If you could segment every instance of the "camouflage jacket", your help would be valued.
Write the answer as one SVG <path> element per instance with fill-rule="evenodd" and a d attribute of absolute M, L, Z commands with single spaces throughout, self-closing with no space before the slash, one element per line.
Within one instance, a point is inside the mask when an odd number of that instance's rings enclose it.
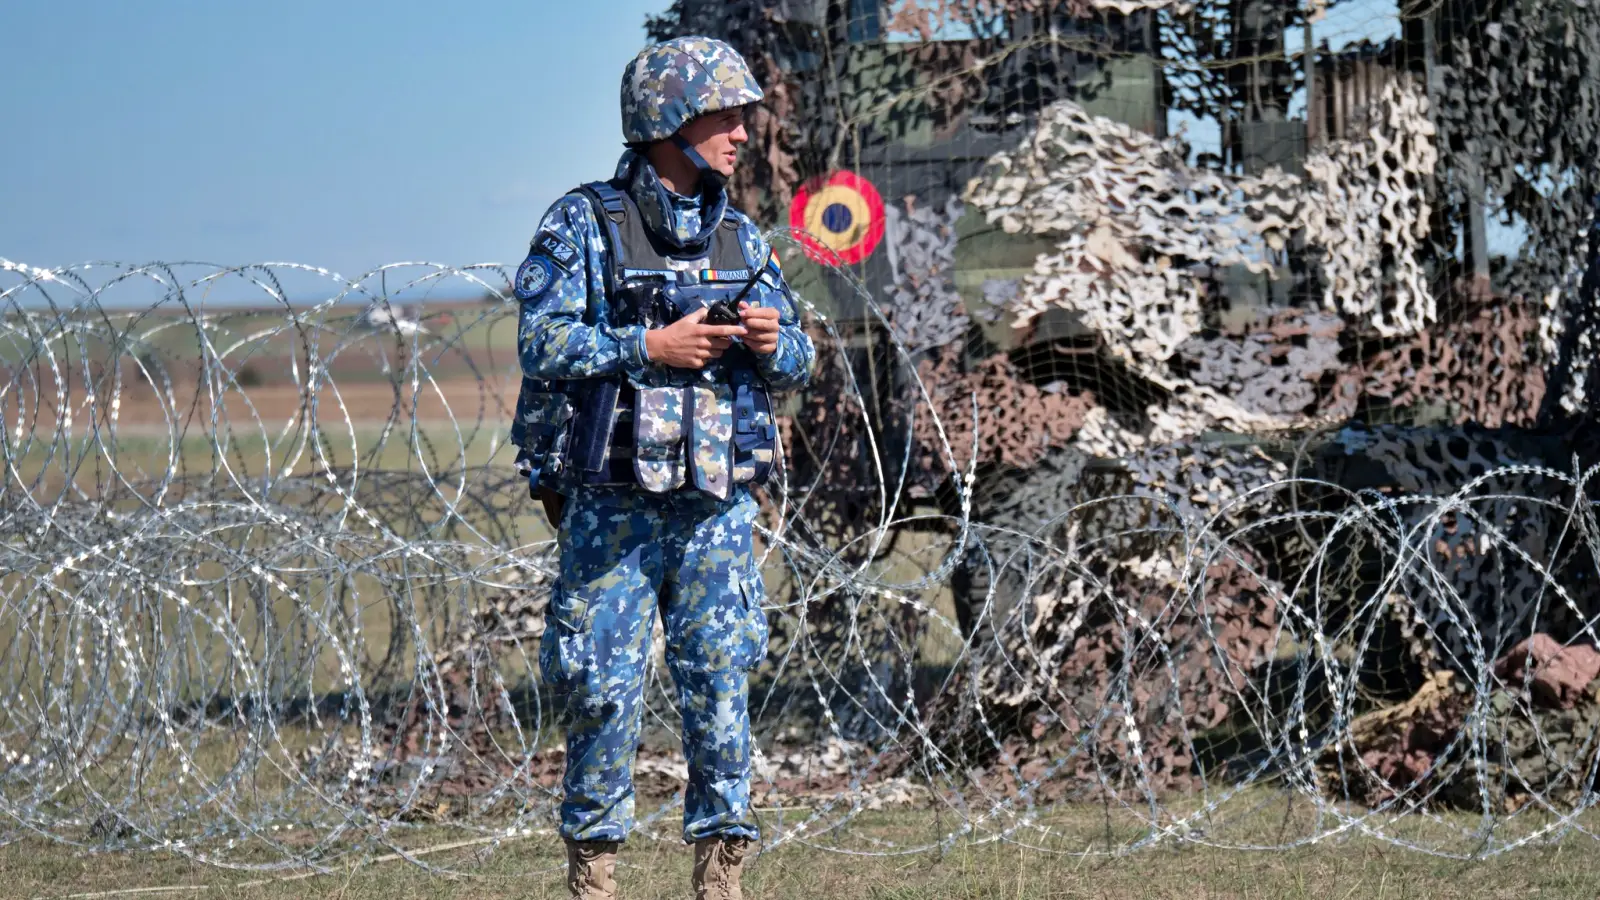
<path fill-rule="evenodd" d="M 559 380 L 621 378 L 637 388 L 689 386 L 717 376 L 718 361 L 699 372 L 654 365 L 647 357 L 644 326 L 619 324 L 625 319 L 607 294 L 606 274 L 612 264 L 593 203 L 579 193 L 571 193 L 558 200 L 543 217 L 534 244 L 547 243 L 542 255 L 557 260 L 535 279 L 517 277 L 517 292 L 521 305 L 518 346 L 521 369 L 526 379 Z M 727 205 L 725 193 L 708 200 L 681 196 L 664 189 L 649 163 L 628 150 L 618 164 L 617 178 L 633 174 L 626 187 L 651 233 L 670 246 L 680 248 L 713 232 L 725 216 L 734 218 L 745 259 L 763 273 L 745 299 L 752 304 L 780 310 L 779 348 L 772 355 L 754 356 L 756 372 L 772 393 L 801 389 L 809 382 L 815 355 L 813 344 L 800 326 L 798 312 L 777 264 L 762 266 L 771 249 L 749 217 Z M 668 262 L 672 267 L 694 272 L 706 265 L 704 259 Z"/>
<path fill-rule="evenodd" d="M 672 384 L 673 374 L 647 360 L 643 326 L 619 327 L 605 292 L 604 274 L 610 264 L 595 211 L 584 197 L 570 193 L 556 202 L 544 216 L 538 233 L 557 233 L 578 249 L 578 257 L 569 270 L 556 270 L 554 280 L 536 297 L 522 297 L 518 344 L 521 367 L 527 377 L 539 379 L 574 379 L 622 375 L 639 387 Z M 747 299 L 752 304 L 779 308 L 781 329 L 777 352 L 757 359 L 757 366 L 770 391 L 799 390 L 808 383 L 814 359 L 813 343 L 800 327 L 798 315 L 780 275 L 769 269 Z M 628 188 L 653 230 L 678 247 L 700 232 L 706 219 L 699 199 L 669 193 L 671 209 L 663 211 L 652 187 L 654 172 L 643 160 Z M 722 215 L 737 216 L 747 258 L 759 265 L 771 249 L 752 221 L 722 201 L 709 212 L 719 220 Z M 625 175 L 635 155 L 629 150 L 618 165 L 618 176 Z"/>

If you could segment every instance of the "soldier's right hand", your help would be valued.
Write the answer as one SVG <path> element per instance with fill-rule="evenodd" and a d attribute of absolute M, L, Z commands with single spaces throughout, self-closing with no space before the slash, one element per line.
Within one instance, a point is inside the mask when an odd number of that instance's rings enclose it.
<path fill-rule="evenodd" d="M 647 355 L 652 363 L 678 368 L 701 369 L 711 360 L 719 358 L 730 345 L 730 337 L 746 335 L 744 326 L 728 326 L 703 324 L 709 308 L 701 307 L 668 326 L 647 331 L 645 337 Z"/>

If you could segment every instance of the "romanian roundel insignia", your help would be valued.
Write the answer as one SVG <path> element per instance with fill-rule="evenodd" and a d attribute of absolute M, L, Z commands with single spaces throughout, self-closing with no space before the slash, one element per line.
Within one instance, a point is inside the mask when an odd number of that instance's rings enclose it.
<path fill-rule="evenodd" d="M 810 180 L 797 192 L 791 205 L 790 223 L 808 256 L 819 263 L 841 262 L 845 264 L 856 264 L 868 257 L 883 240 L 885 226 L 884 207 L 880 194 L 870 182 L 853 172 L 841 170 L 828 176 Z"/>
<path fill-rule="evenodd" d="M 516 274 L 514 290 L 517 297 L 521 300 L 530 300 L 540 295 L 554 282 L 554 263 L 542 254 L 535 253 L 529 256 L 521 265 Z"/>

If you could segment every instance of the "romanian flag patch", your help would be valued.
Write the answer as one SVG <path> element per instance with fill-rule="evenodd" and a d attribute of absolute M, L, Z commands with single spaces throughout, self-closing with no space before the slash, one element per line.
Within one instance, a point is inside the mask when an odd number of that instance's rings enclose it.
<path fill-rule="evenodd" d="M 751 273 L 749 269 L 729 270 L 706 269 L 700 271 L 699 278 L 700 282 L 740 282 L 749 280 Z"/>

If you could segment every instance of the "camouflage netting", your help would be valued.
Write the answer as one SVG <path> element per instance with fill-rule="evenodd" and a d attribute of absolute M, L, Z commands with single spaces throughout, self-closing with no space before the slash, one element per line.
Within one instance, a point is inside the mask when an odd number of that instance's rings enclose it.
<path fill-rule="evenodd" d="M 1309 736 L 1330 725 L 1340 684 L 1369 704 L 1398 701 L 1439 671 L 1463 671 L 1539 631 L 1582 642 L 1599 604 L 1581 529 L 1557 520 L 1586 494 L 1565 443 L 1573 426 L 1549 410 L 1579 411 L 1593 339 L 1578 284 L 1594 186 L 1577 161 L 1594 157 L 1594 10 L 1578 3 L 1446 3 L 1405 23 L 1385 42 L 1320 53 L 1321 125 L 1282 166 L 1251 162 L 1250 134 L 1282 125 L 1308 89 L 1308 66 L 1289 49 L 1330 5 L 1263 1 L 1244 11 L 1227 2 L 904 3 L 863 25 L 859 4 L 821 3 L 816 32 L 789 18 L 782 80 L 821 104 L 785 123 L 784 144 L 803 177 L 858 163 L 905 191 L 886 196 L 892 278 L 861 267 L 847 291 L 871 298 L 850 351 L 836 358 L 785 434 L 810 453 L 805 501 L 840 513 L 826 542 L 857 539 L 886 508 L 927 495 L 948 515 L 971 514 L 953 576 L 955 611 L 971 666 L 928 707 L 944 750 L 981 767 L 1055 760 L 1050 791 L 1089 789 L 1110 759 L 1126 758 L 1132 728 L 1160 788 L 1183 787 L 1204 765 L 1193 749 L 1197 734 L 1247 732 L 1270 744 L 1252 703 L 1299 703 Z M 1221 153 L 1197 152 L 1185 136 L 1113 119 L 1095 105 L 1118 76 L 1094 69 L 1094 57 L 1146 52 L 1174 47 L 1161 62 L 1167 108 L 1223 123 Z M 935 141 L 986 147 L 981 163 L 952 162 L 947 180 L 897 176 L 930 158 L 911 138 L 918 120 L 931 122 Z M 1486 278 L 1473 259 L 1485 216 L 1515 223 L 1528 238 Z M 989 233 L 1034 246 L 1027 269 L 992 272 L 961 249 Z M 867 496 L 848 488 L 866 470 L 884 471 L 910 495 Z M 838 362 L 848 356 L 866 404 L 839 403 Z M 1227 609 L 1240 639 L 1214 645 L 1198 626 Z M 868 52 L 857 43 L 864 27 L 907 36 L 908 43 Z M 1258 285 L 1271 300 L 1241 305 L 1237 284 Z M 1176 684 L 1194 696 L 1171 708 L 1154 699 Z M 710 27 L 718 20 L 684 8 L 674 23 Z M 1225 562 L 1251 575 L 1200 578 Z M 794 65 L 795 53 L 821 49 L 821 64 Z M 1125 710 L 1119 690 L 1153 705 Z M 1075 740 L 1094 746 L 1060 765 Z M 769 192 L 749 192 L 747 204 L 774 203 Z"/>
<path fill-rule="evenodd" d="M 915 354 L 939 347 L 958 346 L 967 333 L 970 323 L 952 278 L 957 237 L 954 229 L 964 210 L 960 201 L 952 196 L 942 210 L 916 205 L 914 197 L 906 197 L 905 214 L 890 217 L 886 240 L 894 242 L 901 262 L 901 277 L 893 284 L 884 300 L 890 330 L 897 342 L 909 353 Z"/>
<path fill-rule="evenodd" d="M 1158 794 L 1203 786 L 1209 761 L 1199 759 L 1195 745 L 1205 732 L 1226 724 L 1245 696 L 1249 673 L 1271 659 L 1278 640 L 1277 603 L 1282 589 L 1258 576 L 1254 559 L 1225 556 L 1200 563 L 1204 568 L 1184 571 L 1191 563 L 1170 544 L 1145 557 L 1087 552 L 1076 544 L 1095 516 L 1090 511 L 1065 523 L 1068 545 L 1028 572 L 1029 605 L 1013 608 L 1000 631 L 978 650 L 1006 657 L 1009 665 L 979 667 L 970 688 L 947 693 L 933 703 L 925 716 L 943 755 L 987 759 L 999 738 L 996 771 L 979 774 L 981 783 L 998 778 L 1000 790 L 1031 792 L 1036 799 L 1051 800 L 1109 792 L 1150 790 Z M 1176 525 L 1156 504 L 1148 504 L 1149 530 Z"/>
<path fill-rule="evenodd" d="M 1510 294 L 1550 300 L 1551 327 L 1567 336 L 1554 372 L 1568 386 L 1556 400 L 1567 413 L 1582 413 L 1593 307 L 1577 290 L 1583 234 L 1593 219 L 1592 201 L 1600 187 L 1600 174 L 1592 164 L 1600 145 L 1600 9 L 1582 0 L 1515 0 L 1483 5 L 1455 0 L 1443 4 L 1438 20 L 1438 66 L 1431 90 L 1437 109 L 1433 116 L 1440 138 L 1439 202 L 1444 208 L 1431 234 L 1434 256 L 1449 258 L 1461 233 L 1462 209 L 1479 199 L 1498 217 L 1521 225 L 1528 236 L 1518 252 L 1504 263 L 1503 289 Z"/>
<path fill-rule="evenodd" d="M 1436 671 L 1415 695 L 1402 703 L 1365 713 L 1350 723 L 1348 737 L 1324 749 L 1317 761 L 1318 775 L 1333 793 L 1354 797 L 1376 808 L 1487 807 L 1507 814 L 1548 804 L 1558 808 L 1582 805 L 1594 788 L 1596 765 L 1600 760 L 1600 654 L 1589 646 L 1565 647 L 1541 633 L 1520 644 L 1494 663 L 1488 695 L 1466 684 L 1451 670 Z M 1494 735 L 1488 747 L 1474 747 L 1474 734 Z"/>
<path fill-rule="evenodd" d="M 1019 467 L 1033 467 L 1049 449 L 1067 446 L 1094 406 L 1093 394 L 1072 392 L 1056 384 L 1036 387 L 1020 377 L 1017 366 L 1005 354 L 997 354 L 974 364 L 962 365 L 959 346 L 945 346 L 935 359 L 924 359 L 917 368 L 934 414 L 915 420 L 913 438 L 925 456 L 917 461 L 922 470 L 944 474 L 966 472 L 975 461 L 980 464 Z M 954 458 L 937 452 L 944 440 L 948 440 Z"/>
<path fill-rule="evenodd" d="M 1284 242 L 1293 211 L 1278 192 L 1293 183 L 1281 178 L 1233 178 L 1186 166 L 1178 143 L 1160 141 L 1112 120 L 1091 116 L 1069 100 L 1046 107 L 1037 130 L 1017 153 L 999 153 L 965 192 L 968 200 L 1008 233 L 1026 232 L 1058 239 L 1055 253 L 1041 256 L 1010 308 L 1019 327 L 1052 306 L 1078 314 L 1084 326 L 1101 336 L 1114 356 L 1132 365 L 1151 365 L 1169 358 L 1179 343 L 1201 328 L 1200 286 L 1182 264 L 1259 266 L 1261 248 Z"/>
<path fill-rule="evenodd" d="M 1438 319 L 1434 294 L 1428 282 L 1420 250 L 1428 235 L 1432 210 L 1424 182 L 1438 164 L 1426 95 L 1408 79 L 1391 81 L 1369 115 L 1369 139 L 1338 142 L 1326 151 L 1312 154 L 1305 163 L 1309 185 L 1303 198 L 1299 222 L 1307 242 L 1320 249 L 1319 260 L 1327 282 L 1322 306 L 1383 337 L 1416 334 Z"/>

